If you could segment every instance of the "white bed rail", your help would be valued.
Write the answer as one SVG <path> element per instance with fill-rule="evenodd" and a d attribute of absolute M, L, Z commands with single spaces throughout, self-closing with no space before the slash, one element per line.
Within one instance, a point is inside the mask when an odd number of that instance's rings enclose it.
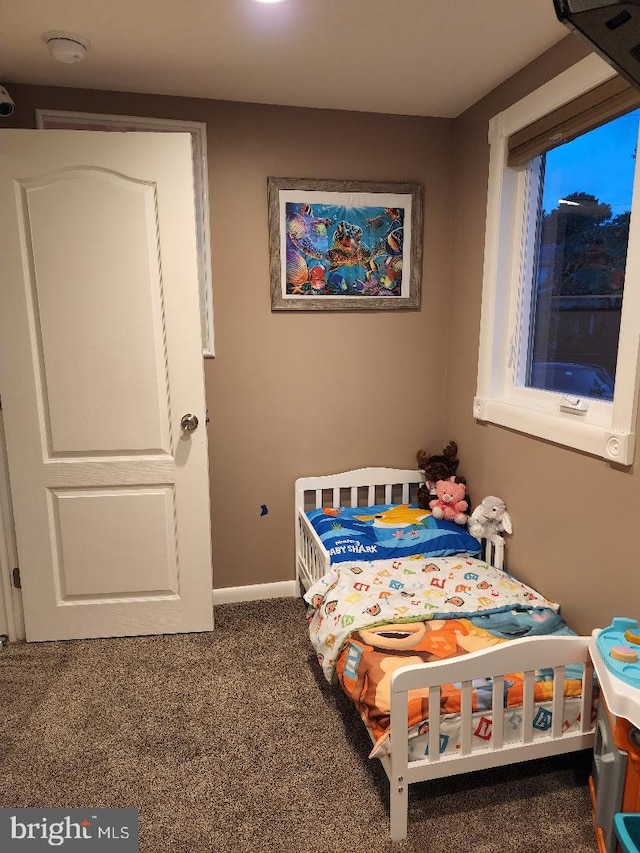
<path fill-rule="evenodd" d="M 316 532 L 309 522 L 305 512 L 301 511 L 297 513 L 296 524 L 296 578 L 306 592 L 315 581 L 322 577 L 330 569 L 330 557 Z"/>
<path fill-rule="evenodd" d="M 458 774 L 592 747 L 594 740 L 594 726 L 592 718 L 593 692 L 593 667 L 588 651 L 589 637 L 573 636 L 541 636 L 514 640 L 494 648 L 468 654 L 456 659 L 423 665 L 406 666 L 397 670 L 391 677 L 391 742 L 389 759 L 383 761 L 390 780 L 390 818 L 392 840 L 402 839 L 407 835 L 408 783 Z M 409 761 L 408 724 L 408 708 L 409 690 L 429 690 L 429 708 L 440 708 L 441 684 L 461 684 L 460 751 L 450 754 L 440 754 L 440 714 L 429 715 L 428 756 Z M 509 673 L 524 673 L 521 739 L 509 743 L 504 743 L 504 676 Z M 489 741 L 473 747 L 472 681 L 479 678 L 492 678 L 492 709 L 482 713 L 491 720 L 491 736 Z M 580 723 L 577 728 L 564 730 L 564 701 L 565 667 L 570 664 L 582 664 L 582 685 L 580 701 Z M 534 688 L 536 671 L 553 668 L 552 726 L 543 731 L 536 730 Z M 493 714 L 493 708 L 500 709 L 500 714 Z"/>

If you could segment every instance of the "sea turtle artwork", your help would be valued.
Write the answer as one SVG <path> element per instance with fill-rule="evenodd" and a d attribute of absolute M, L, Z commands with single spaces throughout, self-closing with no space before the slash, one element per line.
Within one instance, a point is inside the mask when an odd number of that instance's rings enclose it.
<path fill-rule="evenodd" d="M 286 295 L 313 296 L 400 296 L 402 292 L 404 208 L 374 207 L 352 208 L 327 204 L 317 205 L 286 203 Z"/>

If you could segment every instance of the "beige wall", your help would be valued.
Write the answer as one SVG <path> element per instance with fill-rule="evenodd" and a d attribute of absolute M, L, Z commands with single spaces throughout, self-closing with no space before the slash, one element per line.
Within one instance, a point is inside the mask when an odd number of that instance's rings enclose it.
<path fill-rule="evenodd" d="M 504 498 L 513 516 L 515 532 L 508 549 L 510 568 L 514 573 L 563 605 L 563 613 L 574 628 L 584 633 L 609 623 L 614 615 L 640 618 L 640 575 L 635 537 L 640 526 L 635 514 L 640 508 L 640 479 L 635 466 L 622 468 L 593 457 L 496 426 L 476 424 L 471 415 L 477 369 L 488 158 L 487 123 L 491 117 L 587 54 L 582 42 L 570 36 L 489 95 L 456 120 L 454 158 L 454 238 L 450 328 L 451 367 L 457 381 L 448 384 L 447 431 L 456 437 L 460 447 L 461 469 L 468 478 L 474 499 L 493 493 Z"/>
<path fill-rule="evenodd" d="M 11 85 L 18 112 L 5 126 L 33 126 L 35 107 L 154 116 L 207 122 L 208 127 L 216 358 L 206 362 L 207 394 L 211 417 L 209 429 L 215 587 L 282 581 L 293 577 L 293 484 L 296 477 L 368 465 L 413 466 L 417 447 L 437 451 L 453 436 L 460 446 L 461 467 L 475 501 L 490 493 L 504 497 L 514 518 L 515 533 L 509 545 L 510 569 L 563 605 L 563 612 L 576 629 L 586 632 L 618 615 L 640 617 L 640 578 L 635 555 L 635 511 L 640 505 L 640 479 L 633 468 L 621 469 L 595 458 L 495 426 L 475 424 L 470 414 L 476 381 L 488 160 L 487 125 L 489 118 L 588 53 L 583 43 L 570 36 L 454 121 L 263 106 L 201 100 Z M 423 303 L 420 312 L 270 313 L 265 178 L 279 176 L 421 181 L 425 188 Z M 260 517 L 261 504 L 269 506 L 268 516 Z"/>
<path fill-rule="evenodd" d="M 216 357 L 205 364 L 210 423 L 209 432 L 215 588 L 293 579 L 294 573 L 293 485 L 296 477 L 370 465 L 414 467 L 417 448 L 440 449 L 449 437 L 444 431 L 447 356 L 447 309 L 451 271 L 452 121 L 268 106 L 7 84 L 17 104 L 16 115 L 2 126 L 34 127 L 36 107 L 183 119 L 207 122 Z M 421 311 L 270 313 L 266 183 L 267 176 L 419 181 L 425 188 L 423 295 Z M 267 504 L 269 515 L 260 517 L 261 504 Z"/>

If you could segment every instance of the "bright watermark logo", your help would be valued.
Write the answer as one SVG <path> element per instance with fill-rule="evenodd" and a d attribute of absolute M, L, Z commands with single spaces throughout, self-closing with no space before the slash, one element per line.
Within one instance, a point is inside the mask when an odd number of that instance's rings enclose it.
<path fill-rule="evenodd" d="M 1 808 L 0 813 L 0 851 L 10 853 L 27 853 L 55 849 L 66 851 L 111 851 L 115 853 L 138 853 L 138 809 L 13 809 Z"/>

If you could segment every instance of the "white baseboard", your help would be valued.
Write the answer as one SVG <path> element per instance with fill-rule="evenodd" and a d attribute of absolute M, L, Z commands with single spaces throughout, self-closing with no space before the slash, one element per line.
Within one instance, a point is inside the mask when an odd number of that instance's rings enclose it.
<path fill-rule="evenodd" d="M 248 585 L 244 586 L 213 589 L 213 604 L 218 605 L 284 597 L 294 597 L 298 594 L 296 580 L 280 582 Z"/>

